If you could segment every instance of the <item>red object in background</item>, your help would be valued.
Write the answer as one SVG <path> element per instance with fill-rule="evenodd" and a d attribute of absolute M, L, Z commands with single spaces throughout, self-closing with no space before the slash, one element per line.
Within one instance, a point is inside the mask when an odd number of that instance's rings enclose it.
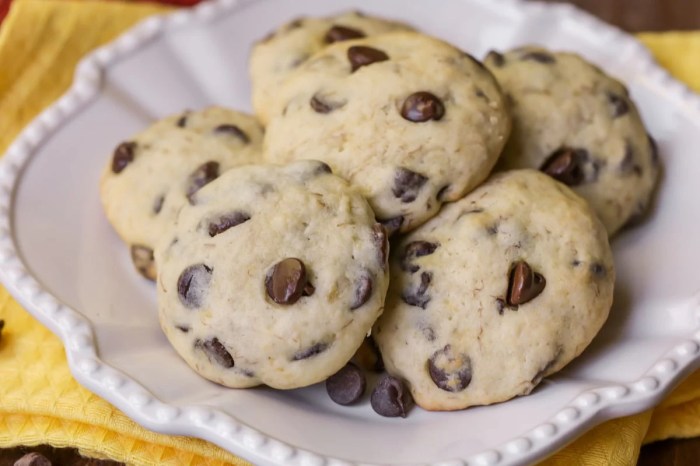
<path fill-rule="evenodd" d="M 1 24 L 9 9 L 10 4 L 11 0 L 0 0 L 0 24 Z"/>

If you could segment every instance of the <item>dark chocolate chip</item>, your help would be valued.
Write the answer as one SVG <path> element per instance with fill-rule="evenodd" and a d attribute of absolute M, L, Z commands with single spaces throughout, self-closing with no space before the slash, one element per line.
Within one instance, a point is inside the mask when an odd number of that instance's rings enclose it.
<path fill-rule="evenodd" d="M 203 164 L 190 174 L 187 185 L 186 194 L 188 201 L 194 205 L 194 196 L 201 188 L 215 179 L 219 177 L 219 163 L 214 161 L 210 161 Z"/>
<path fill-rule="evenodd" d="M 188 113 L 186 112 L 177 120 L 176 125 L 178 127 L 183 128 L 187 126 Z"/>
<path fill-rule="evenodd" d="M 603 278 L 607 275 L 607 271 L 603 264 L 597 263 L 592 263 L 590 266 L 590 270 L 592 275 L 597 278 Z"/>
<path fill-rule="evenodd" d="M 317 168 L 313 171 L 314 175 L 328 174 L 332 174 L 332 170 L 330 166 L 326 163 L 321 161 L 316 161 L 317 165 Z"/>
<path fill-rule="evenodd" d="M 420 240 L 409 243 L 405 246 L 404 253 L 401 259 L 400 264 L 401 269 L 410 273 L 415 273 L 421 268 L 412 262 L 415 258 L 433 254 L 439 245 L 438 243 L 433 243 L 426 241 Z"/>
<path fill-rule="evenodd" d="M 385 374 L 378 382 L 372 392 L 370 399 L 371 405 L 374 411 L 383 416 L 388 417 L 400 417 L 405 418 L 413 404 L 413 400 L 409 391 L 401 379 Z"/>
<path fill-rule="evenodd" d="M 437 351 L 431 355 L 427 362 L 428 372 L 435 385 L 441 389 L 450 392 L 459 392 L 465 389 L 470 384 L 472 377 L 472 370 L 471 361 L 468 355 L 461 353 L 455 355 L 448 343 L 444 348 Z"/>
<path fill-rule="evenodd" d="M 519 261 L 512 265 L 509 275 L 509 281 L 506 299 L 508 305 L 512 306 L 516 306 L 527 303 L 539 295 L 544 289 L 546 285 L 546 281 L 543 275 L 533 271 L 527 262 L 523 261 Z"/>
<path fill-rule="evenodd" d="M 443 200 L 445 196 L 448 192 L 451 186 L 452 185 L 448 184 L 440 188 L 438 192 L 437 191 L 436 199 L 439 201 L 443 201 Z"/>
<path fill-rule="evenodd" d="M 233 368 L 235 364 L 233 358 L 224 345 L 215 337 L 208 340 L 195 340 L 195 347 L 200 349 L 206 353 L 210 361 L 214 362 L 225 368 Z"/>
<path fill-rule="evenodd" d="M 117 174 L 123 171 L 129 163 L 131 163 L 134 159 L 137 146 L 136 142 L 123 142 L 117 146 L 113 154 L 112 165 L 112 171 Z"/>
<path fill-rule="evenodd" d="M 319 342 L 305 349 L 301 350 L 297 352 L 292 356 L 292 360 L 295 361 L 306 359 L 317 355 L 328 349 L 330 347 L 330 343 L 323 342 Z"/>
<path fill-rule="evenodd" d="M 180 300 L 183 305 L 190 309 L 200 308 L 206 296 L 211 279 L 213 269 L 204 264 L 196 264 L 188 267 L 182 272 L 178 279 L 177 287 Z"/>
<path fill-rule="evenodd" d="M 313 110 L 318 113 L 325 114 L 332 112 L 332 111 L 343 107 L 347 103 L 344 101 L 333 101 L 323 96 L 319 93 L 315 93 L 312 97 L 309 102 L 310 105 Z"/>
<path fill-rule="evenodd" d="M 606 95 L 611 107 L 611 114 L 613 118 L 617 118 L 623 116 L 629 112 L 629 105 L 627 101 L 624 97 L 609 91 Z"/>
<path fill-rule="evenodd" d="M 421 331 L 423 335 L 426 339 L 428 341 L 433 341 L 436 339 L 436 335 L 434 329 L 430 327 L 422 327 Z"/>
<path fill-rule="evenodd" d="M 486 228 L 486 231 L 488 235 L 492 236 L 497 234 L 499 230 L 498 229 L 498 223 L 494 223 Z"/>
<path fill-rule="evenodd" d="M 249 144 L 250 140 L 249 136 L 241 129 L 237 125 L 229 124 L 222 124 L 213 129 L 214 134 L 229 135 L 235 137 L 241 140 L 245 144 Z"/>
<path fill-rule="evenodd" d="M 13 466 L 52 466 L 52 462 L 47 458 L 43 455 L 37 452 L 32 452 L 26 454 L 14 462 Z"/>
<path fill-rule="evenodd" d="M 582 165 L 583 161 L 579 151 L 568 147 L 564 147 L 557 150 L 550 155 L 539 169 L 553 178 L 569 186 L 575 186 L 580 184 L 584 181 L 585 175 Z"/>
<path fill-rule="evenodd" d="M 427 181 L 429 179 L 423 175 L 408 169 L 400 167 L 395 170 L 394 179 L 394 185 L 391 192 L 404 203 L 414 202 L 420 190 Z"/>
<path fill-rule="evenodd" d="M 372 294 L 373 288 L 373 279 L 369 272 L 364 271 L 356 281 L 355 286 L 353 300 L 350 307 L 350 310 L 355 310 L 364 305 L 368 301 Z"/>
<path fill-rule="evenodd" d="M 327 379 L 325 384 L 328 395 L 335 403 L 342 405 L 350 405 L 358 401 L 364 393 L 366 388 L 366 379 L 364 374 L 357 366 L 352 363 L 348 363 L 339 371 Z"/>
<path fill-rule="evenodd" d="M 354 72 L 358 69 L 365 66 L 371 65 L 371 64 L 384 61 L 389 60 L 389 56 L 384 52 L 375 48 L 364 46 L 353 46 L 348 48 L 347 53 L 347 57 L 351 65 L 352 72 Z"/>
<path fill-rule="evenodd" d="M 389 247 L 388 236 L 385 227 L 379 223 L 375 223 L 372 228 L 372 239 L 376 249 L 378 253 L 378 258 L 382 269 L 386 269 L 388 262 L 388 257 Z"/>
<path fill-rule="evenodd" d="M 650 147 L 651 161 L 654 166 L 658 166 L 659 164 L 659 155 L 658 146 L 655 139 L 649 134 L 647 134 L 649 145 Z"/>
<path fill-rule="evenodd" d="M 627 175 L 633 173 L 638 176 L 642 176 L 642 169 L 640 165 L 635 162 L 635 153 L 633 148 L 630 142 L 628 141 L 625 147 L 625 153 L 621 162 L 620 161 L 619 170 L 622 175 Z"/>
<path fill-rule="evenodd" d="M 348 40 L 362 38 L 366 36 L 362 31 L 353 28 L 337 25 L 333 25 L 327 32 L 324 38 L 325 43 L 331 43 Z"/>
<path fill-rule="evenodd" d="M 505 301 L 501 298 L 496 298 L 496 308 L 500 316 L 504 314 L 504 310 L 506 306 L 506 305 Z"/>
<path fill-rule="evenodd" d="M 521 60 L 529 60 L 544 64 L 552 64 L 556 62 L 555 57 L 547 53 L 540 51 L 530 51 L 520 56 Z"/>
<path fill-rule="evenodd" d="M 496 51 L 492 50 L 493 51 L 489 51 L 485 58 L 485 61 L 491 60 L 493 63 L 496 67 L 502 67 L 505 63 L 505 59 L 504 55 Z"/>
<path fill-rule="evenodd" d="M 164 195 L 159 195 L 154 201 L 153 206 L 153 210 L 154 214 L 159 214 L 161 211 L 164 203 L 165 197 Z"/>
<path fill-rule="evenodd" d="M 400 230 L 400 229 L 403 224 L 404 220 L 403 216 L 399 215 L 399 216 L 388 219 L 377 219 L 385 228 L 389 237 L 390 237 Z"/>
<path fill-rule="evenodd" d="M 574 267 L 578 267 L 581 263 L 582 262 L 576 259 L 572 261 L 571 264 Z"/>
<path fill-rule="evenodd" d="M 428 288 L 432 280 L 432 272 L 422 272 L 420 276 L 420 283 L 417 288 L 411 288 L 404 290 L 401 297 L 404 302 L 409 305 L 425 309 L 431 298 L 431 296 L 426 294 Z"/>
<path fill-rule="evenodd" d="M 309 287 L 308 279 L 304 263 L 300 259 L 294 258 L 285 258 L 274 266 L 267 274 L 265 281 L 266 290 L 269 297 L 277 304 L 290 305 L 296 303 L 304 293 L 310 294 L 314 291 L 313 286 Z"/>
<path fill-rule="evenodd" d="M 213 237 L 226 231 L 231 228 L 246 222 L 251 218 L 248 213 L 240 211 L 235 211 L 230 213 L 223 215 L 216 220 L 209 223 L 208 230 L 209 236 Z"/>
<path fill-rule="evenodd" d="M 132 245 L 130 249 L 132 261 L 137 271 L 144 277 L 150 280 L 155 281 L 157 277 L 157 273 L 155 265 L 153 250 L 148 247 L 140 245 Z"/>
<path fill-rule="evenodd" d="M 445 108 L 441 100 L 436 96 L 429 92 L 421 91 L 412 94 L 407 97 L 404 102 L 401 109 L 401 114 L 404 119 L 413 122 L 425 122 L 431 120 L 439 121 L 444 116 L 445 112 Z"/>
<path fill-rule="evenodd" d="M 188 333 L 191 329 L 189 326 L 185 325 L 176 325 L 175 328 L 184 333 Z"/>

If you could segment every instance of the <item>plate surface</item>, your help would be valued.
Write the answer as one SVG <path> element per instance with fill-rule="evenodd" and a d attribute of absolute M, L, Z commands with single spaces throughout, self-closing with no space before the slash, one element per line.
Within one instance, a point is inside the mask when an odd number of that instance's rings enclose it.
<path fill-rule="evenodd" d="M 654 64 L 648 52 L 630 37 L 570 7 L 525 3 L 514 0 L 446 0 L 431 3 L 384 0 L 362 3 L 363 11 L 407 21 L 480 57 L 490 50 L 530 43 L 577 51 L 626 82 L 659 146 L 664 164 L 663 182 L 650 219 L 643 226 L 619 235 L 613 243 L 619 279 L 610 320 L 589 349 L 561 373 L 547 380 L 531 395 L 497 405 L 450 413 L 430 413 L 416 408 L 407 419 L 384 419 L 373 413 L 367 400 L 352 408 L 332 404 L 322 386 L 284 392 L 267 389 L 230 390 L 208 382 L 193 373 L 170 347 L 158 327 L 154 287 L 133 272 L 127 250 L 105 220 L 98 197 L 99 172 L 117 143 L 161 116 L 214 103 L 250 110 L 246 60 L 251 44 L 281 22 L 302 15 L 322 15 L 357 7 L 358 0 L 222 0 L 143 22 L 111 44 L 97 50 L 80 64 L 72 89 L 25 130 L 0 162 L 0 278 L 11 293 L 33 314 L 62 338 L 74 377 L 148 429 L 205 438 L 257 464 L 303 465 L 380 464 L 521 464 L 544 457 L 604 419 L 631 414 L 651 407 L 700 361 L 700 286 L 696 266 L 700 261 L 700 202 L 700 185 L 695 174 L 700 173 L 700 99 Z"/>

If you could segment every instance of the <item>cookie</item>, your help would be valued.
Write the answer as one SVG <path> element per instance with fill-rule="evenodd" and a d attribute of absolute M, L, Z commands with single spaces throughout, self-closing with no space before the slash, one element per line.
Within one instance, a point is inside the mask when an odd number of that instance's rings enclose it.
<path fill-rule="evenodd" d="M 458 199 L 482 182 L 494 166 L 509 133 L 510 121 L 499 87 L 489 71 L 469 55 L 442 41 L 416 33 L 401 32 L 332 44 L 300 66 L 278 91 L 279 103 L 266 130 L 263 153 L 266 159 L 278 163 L 307 158 L 322 160 L 360 189 L 367 198 L 381 221 L 391 230 L 410 231 L 437 213 L 442 203 Z"/>
<path fill-rule="evenodd" d="M 252 102 L 256 115 L 265 125 L 269 120 L 269 111 L 276 96 L 279 87 L 290 73 L 314 54 L 332 43 L 401 30 L 412 30 L 409 26 L 398 22 L 369 16 L 356 11 L 352 11 L 324 18 L 298 18 L 282 26 L 262 40 L 254 45 L 250 53 L 249 68 L 252 85 Z"/>
<path fill-rule="evenodd" d="M 532 168 L 541 170 L 569 186 L 591 204 L 611 236 L 627 223 L 638 219 L 646 209 L 659 174 L 659 159 L 654 142 L 648 135 L 635 105 L 631 99 L 625 86 L 579 56 L 571 53 L 557 53 L 536 47 L 522 47 L 503 54 L 492 52 L 485 59 L 486 66 L 493 72 L 510 101 L 513 120 L 513 130 L 498 169 Z"/>
<path fill-rule="evenodd" d="M 281 389 L 301 387 L 321 381 L 340 370 L 351 358 L 382 311 L 388 283 L 387 253 L 388 245 L 386 234 L 381 225 L 375 223 L 373 212 L 362 196 L 320 161 L 301 161 L 285 166 L 250 166 L 234 168 L 196 193 L 193 205 L 187 205 L 180 211 L 176 226 L 157 246 L 159 315 L 162 329 L 175 349 L 192 368 L 206 378 L 229 387 L 248 387 L 262 384 Z"/>
<path fill-rule="evenodd" d="M 160 120 L 142 132 L 117 146 L 102 174 L 100 188 L 100 195 L 107 218 L 122 239 L 130 246 L 132 259 L 138 271 L 146 277 L 155 280 L 156 270 L 153 260 L 153 249 L 157 241 L 173 223 L 178 211 L 200 187 L 231 167 L 260 160 L 262 130 L 259 124 L 250 116 L 220 107 L 212 107 L 197 111 L 189 111 Z"/>
<path fill-rule="evenodd" d="M 379 319 L 372 334 L 380 349 L 387 372 L 406 380 L 417 403 L 427 410 L 456 410 L 475 405 L 491 404 L 529 393 L 543 378 L 561 369 L 586 348 L 606 320 L 612 303 L 615 275 L 613 259 L 604 227 L 586 202 L 564 185 L 535 170 L 517 170 L 497 174 L 466 197 L 444 207 L 437 216 L 392 246 L 391 265 L 391 285 L 384 314 Z"/>

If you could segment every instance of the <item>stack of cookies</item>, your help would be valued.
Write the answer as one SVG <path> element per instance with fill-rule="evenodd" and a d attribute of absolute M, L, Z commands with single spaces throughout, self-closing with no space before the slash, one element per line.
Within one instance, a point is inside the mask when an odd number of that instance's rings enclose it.
<path fill-rule="evenodd" d="M 253 46 L 249 61 L 255 117 L 218 107 L 186 112 L 162 120 L 117 146 L 101 178 L 101 196 L 108 219 L 130 249 L 136 271 L 156 282 L 161 327 L 177 352 L 198 374 L 225 386 L 240 388 L 262 385 L 286 390 L 325 381 L 332 400 L 349 405 L 362 397 L 366 387 L 365 370 L 384 370 L 372 391 L 371 404 L 383 416 L 405 416 L 413 401 L 427 410 L 455 410 L 503 401 L 530 392 L 543 378 L 563 368 L 586 348 L 607 318 L 612 303 L 615 272 L 608 238 L 644 215 L 659 174 L 659 154 L 624 86 L 579 56 L 532 47 L 489 53 L 483 63 L 464 51 L 399 23 L 352 12 L 326 18 L 292 20 Z"/>

